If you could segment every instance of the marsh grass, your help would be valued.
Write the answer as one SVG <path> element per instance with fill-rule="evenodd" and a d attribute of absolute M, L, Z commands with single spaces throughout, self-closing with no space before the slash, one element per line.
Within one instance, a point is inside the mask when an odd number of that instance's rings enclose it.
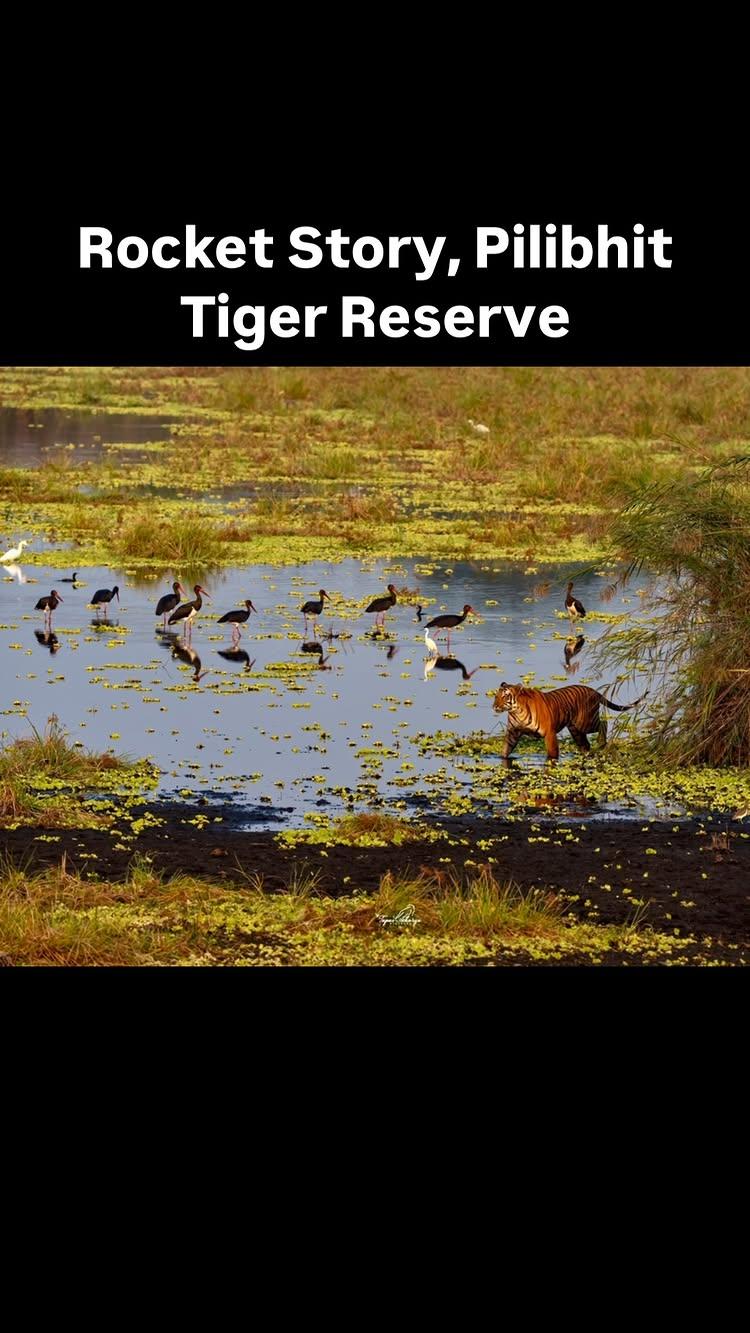
<path fill-rule="evenodd" d="M 644 568 L 658 577 L 650 598 L 651 619 L 624 632 L 610 631 L 600 644 L 600 661 L 628 674 L 637 668 L 649 672 L 657 704 L 643 744 L 668 764 L 746 767 L 750 762 L 750 457 L 740 457 L 696 476 L 686 475 L 672 482 L 640 487 L 611 527 L 611 541 L 626 563 L 620 586 Z"/>
<path fill-rule="evenodd" d="M 27 824 L 48 827 L 97 827 L 108 822 L 109 817 L 104 810 L 89 808 L 80 792 L 118 789 L 121 784 L 138 772 L 138 767 L 128 756 L 90 751 L 73 742 L 53 714 L 42 733 L 32 725 L 30 736 L 16 738 L 0 748 L 0 822 L 5 825 Z"/>
<path fill-rule="evenodd" d="M 524 891 L 511 881 L 499 881 L 490 866 L 479 866 L 460 873 L 455 870 L 423 870 L 417 876 L 385 874 L 373 903 L 377 916 L 392 918 L 412 907 L 423 927 L 460 935 L 527 934 L 554 933 L 562 929 L 563 907 L 558 897 L 549 891 L 533 889 Z"/>
<path fill-rule="evenodd" d="M 459 964 L 468 960 L 492 962 L 499 950 L 552 959 L 568 950 L 590 954 L 593 962 L 610 948 L 623 947 L 638 954 L 648 943 L 636 918 L 622 927 L 600 927 L 563 920 L 563 906 L 553 894 L 542 891 L 521 892 L 515 885 L 498 881 L 488 867 L 468 868 L 463 875 L 437 872 L 384 876 L 376 895 L 331 899 L 324 896 L 321 873 L 315 866 L 292 874 L 283 892 L 268 893 L 261 875 L 238 874 L 236 882 L 218 885 L 183 874 L 167 877 L 155 871 L 145 858 L 135 862 L 125 880 L 113 882 L 85 877 L 70 869 L 64 857 L 58 864 L 36 874 L 29 860 L 0 862 L 0 952 L 12 966 L 155 966 L 404 965 Z M 408 921 L 389 930 L 384 922 L 407 910 Z"/>
<path fill-rule="evenodd" d="M 36 798 L 31 796 L 17 777 L 4 774 L 0 777 L 0 820 L 7 821 L 17 821 L 23 816 L 28 816 L 37 810 L 39 804 Z"/>
<path fill-rule="evenodd" d="M 338 497 L 341 517 L 344 522 L 392 523 L 400 514 L 400 506 L 393 493 L 380 491 L 364 494 L 347 492 Z"/>
<path fill-rule="evenodd" d="M 15 739 L 0 750 L 0 781 L 12 783 L 36 777 L 54 778 L 63 781 L 78 781 L 116 770 L 125 770 L 132 762 L 126 757 L 119 757 L 107 752 L 98 753 L 83 749 L 72 742 L 56 716 L 51 715 L 42 733 L 30 723 L 32 735 Z"/>
<path fill-rule="evenodd" d="M 748 448 L 750 436 L 749 368 L 331 367 L 185 368 L 7 368 L 0 370 L 0 400 L 11 405 L 79 407 L 83 401 L 106 410 L 169 413 L 177 422 L 169 439 L 150 452 L 145 463 L 109 457 L 106 465 L 46 465 L 33 475 L 18 469 L 0 469 L 0 495 L 7 500 L 6 527 L 47 531 L 83 543 L 97 561 L 194 565 L 243 562 L 249 556 L 239 548 L 262 537 L 266 558 L 288 561 L 311 538 L 325 538 L 333 555 L 355 550 L 461 558 L 472 554 L 557 559 L 566 544 L 584 561 L 609 554 L 602 523 L 645 487 L 668 484 Z M 248 480 L 261 484 L 317 482 L 321 493 L 289 507 L 256 508 L 227 529 L 179 493 L 181 483 L 207 490 Z M 175 488 L 175 501 L 144 504 L 131 491 L 133 487 Z M 491 435 L 480 439 L 468 428 L 468 417 L 487 423 Z M 92 488 L 98 503 L 77 494 L 81 484 Z"/>
<path fill-rule="evenodd" d="M 103 368 L 97 369 L 89 368 L 85 372 L 73 373 L 70 388 L 74 401 L 85 407 L 98 407 L 106 404 L 113 395 L 118 392 L 116 372 L 110 373 Z"/>
<path fill-rule="evenodd" d="M 225 371 L 218 381 L 215 401 L 218 408 L 233 412 L 246 412 L 255 410 L 258 399 L 258 394 L 253 370 L 239 369 L 235 371 Z"/>
<path fill-rule="evenodd" d="M 412 821 L 376 812 L 365 812 L 344 816 L 336 820 L 331 831 L 332 840 L 338 842 L 365 843 L 369 841 L 397 845 L 411 841 L 424 841 L 426 834 L 424 826 Z"/>
<path fill-rule="evenodd" d="M 0 468 L 0 496 L 8 501 L 19 504 L 28 501 L 55 503 L 73 502 L 78 496 L 80 486 L 84 484 L 88 471 L 85 466 L 78 471 L 68 455 L 64 453 L 54 461 L 45 461 L 36 469 Z"/>
<path fill-rule="evenodd" d="M 258 497 L 253 506 L 253 513 L 256 518 L 263 520 L 264 524 L 283 524 L 298 512 L 299 504 L 297 498 L 275 494 Z"/>
<path fill-rule="evenodd" d="M 188 570 L 204 567 L 219 559 L 221 552 L 221 538 L 216 524 L 198 513 L 188 511 L 183 514 L 166 517 L 159 516 L 156 512 L 152 516 L 140 515 L 128 522 L 123 521 L 114 538 L 115 549 L 120 559 L 136 558 L 153 560 L 172 567 L 178 566 Z"/>
<path fill-rule="evenodd" d="M 361 457 L 354 449 L 343 447 L 311 450 L 306 458 L 302 458 L 299 464 L 301 475 L 323 480 L 341 480 L 355 477 L 361 470 Z"/>

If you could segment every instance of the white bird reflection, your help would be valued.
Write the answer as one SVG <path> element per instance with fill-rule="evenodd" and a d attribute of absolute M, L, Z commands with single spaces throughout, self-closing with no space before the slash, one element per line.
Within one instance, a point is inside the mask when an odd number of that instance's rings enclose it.
<path fill-rule="evenodd" d="M 469 681 L 479 668 L 475 668 L 470 671 L 466 668 L 465 664 L 454 657 L 435 655 L 425 660 L 424 679 L 427 680 L 429 676 L 435 669 L 445 671 L 460 671 L 463 681 Z"/>
<path fill-rule="evenodd" d="M 26 584 L 28 580 L 21 567 L 18 564 L 12 563 L 3 566 L 7 574 L 14 578 L 19 584 Z"/>

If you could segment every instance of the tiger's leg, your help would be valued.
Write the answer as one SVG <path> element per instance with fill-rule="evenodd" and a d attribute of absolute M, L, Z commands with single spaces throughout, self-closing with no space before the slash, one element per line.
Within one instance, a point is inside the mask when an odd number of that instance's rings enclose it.
<path fill-rule="evenodd" d="M 502 757 L 506 762 L 509 762 L 509 758 L 516 746 L 522 734 L 522 729 L 510 726 L 509 724 L 506 734 L 505 742 Z"/>
<path fill-rule="evenodd" d="M 570 735 L 578 749 L 585 753 L 590 752 L 590 745 L 585 733 L 570 725 L 568 728 Z"/>
<path fill-rule="evenodd" d="M 551 761 L 557 760 L 559 756 L 559 745 L 557 735 L 554 731 L 544 736 L 546 748 L 547 759 Z"/>
<path fill-rule="evenodd" d="M 607 719 L 603 716 L 598 719 L 598 748 L 605 748 L 607 741 Z"/>

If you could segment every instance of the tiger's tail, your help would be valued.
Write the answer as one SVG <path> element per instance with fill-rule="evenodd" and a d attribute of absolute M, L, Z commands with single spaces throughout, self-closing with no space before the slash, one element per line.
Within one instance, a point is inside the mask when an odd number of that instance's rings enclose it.
<path fill-rule="evenodd" d="M 609 700 L 602 695 L 599 695 L 600 703 L 609 708 L 619 711 L 626 711 L 635 708 L 648 695 L 649 691 L 647 689 L 640 698 L 627 705 L 621 705 Z"/>

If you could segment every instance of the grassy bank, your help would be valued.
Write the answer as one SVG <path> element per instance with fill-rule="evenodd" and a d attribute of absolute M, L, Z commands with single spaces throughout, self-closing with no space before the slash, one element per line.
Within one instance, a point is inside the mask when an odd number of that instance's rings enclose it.
<path fill-rule="evenodd" d="M 276 561 L 288 563 L 322 555 L 335 559 L 356 553 L 457 558 L 594 559 L 606 552 L 607 519 L 639 485 L 663 483 L 741 452 L 750 438 L 750 371 L 740 368 L 385 368 L 219 369 L 0 369 L 0 405 L 34 411 L 56 407 L 77 414 L 102 411 L 172 419 L 172 439 L 133 448 L 104 448 L 101 460 L 78 465 L 74 452 L 58 450 L 32 478 L 16 468 L 0 470 L 6 531 L 51 534 L 76 543 L 76 562 L 199 565 Z M 479 437 L 468 423 L 470 417 L 490 427 Z"/>
<path fill-rule="evenodd" d="M 127 802 L 142 798 L 143 793 L 155 785 L 156 773 L 150 764 L 115 755 L 112 751 L 96 753 L 71 740 L 56 717 L 51 716 L 43 733 L 30 725 L 30 734 L 7 741 L 0 749 L 0 826 L 10 828 L 25 825 L 47 829 L 104 827 L 114 822 L 115 808 L 127 824 Z M 118 797 L 118 805 L 100 798 L 105 792 Z"/>
<path fill-rule="evenodd" d="M 486 866 L 460 876 L 438 871 L 402 877 L 385 874 L 376 894 L 333 899 L 320 896 L 314 873 L 295 876 L 284 893 L 266 894 L 261 877 L 245 877 L 237 883 L 216 885 L 182 875 L 164 879 L 143 862 L 135 864 L 125 882 L 94 881 L 70 873 L 64 862 L 38 875 L 8 864 L 0 872 L 0 963 L 19 966 L 491 966 L 557 962 L 682 964 L 695 960 L 695 940 L 664 935 L 647 928 L 636 914 L 625 926 L 583 924 L 567 914 L 565 903 L 553 894 L 535 890 L 524 893 L 511 883 L 500 882 Z"/>

